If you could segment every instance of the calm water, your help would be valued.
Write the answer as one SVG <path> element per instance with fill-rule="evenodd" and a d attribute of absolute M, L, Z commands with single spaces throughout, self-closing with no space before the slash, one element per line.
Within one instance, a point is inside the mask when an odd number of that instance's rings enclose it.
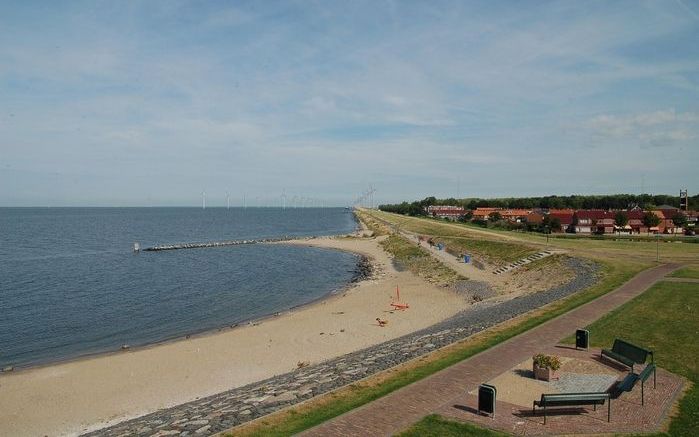
<path fill-rule="evenodd" d="M 291 236 L 327 235 L 351 232 L 356 227 L 352 215 L 341 209 L 211 208 L 205 210 L 190 208 L 0 208 L 0 366 L 33 364 L 118 349 L 121 344 L 142 345 L 232 324 L 310 302 L 342 287 L 352 278 L 357 259 L 354 255 L 331 250 L 280 245 L 249 245 L 232 247 L 132 253 L 132 244 L 139 241 L 143 247 L 157 244 Z"/>

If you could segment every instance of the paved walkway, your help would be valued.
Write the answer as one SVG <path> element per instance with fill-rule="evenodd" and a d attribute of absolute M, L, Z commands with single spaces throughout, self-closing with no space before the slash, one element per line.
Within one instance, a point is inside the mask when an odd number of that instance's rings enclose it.
<path fill-rule="evenodd" d="M 668 273 L 678 268 L 678 264 L 664 264 L 642 272 L 614 291 L 477 355 L 454 365 L 418 382 L 414 383 L 368 404 L 311 429 L 301 435 L 308 436 L 370 436 L 391 435 L 408 427 L 425 416 L 461 401 L 464 394 L 477 388 L 479 384 L 489 380 L 513 367 L 539 351 L 552 348 L 576 329 L 588 325 L 607 313 L 642 293 Z"/>

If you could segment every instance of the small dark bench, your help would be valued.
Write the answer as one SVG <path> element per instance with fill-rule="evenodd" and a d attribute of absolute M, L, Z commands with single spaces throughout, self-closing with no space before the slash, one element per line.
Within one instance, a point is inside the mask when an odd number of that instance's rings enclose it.
<path fill-rule="evenodd" d="M 652 363 L 650 363 L 638 374 L 631 372 L 617 385 L 617 389 L 620 393 L 621 391 L 630 392 L 634 387 L 639 380 L 641 381 L 642 401 L 642 405 L 644 405 L 644 386 L 645 382 L 649 377 L 652 373 L 654 377 L 653 388 L 656 388 L 656 366 Z"/>
<path fill-rule="evenodd" d="M 540 401 L 533 401 L 532 413 L 536 415 L 535 407 L 542 407 L 544 412 L 544 423 L 546 425 L 547 407 L 594 405 L 595 411 L 597 405 L 603 405 L 607 400 L 608 406 L 608 422 L 610 421 L 611 405 L 611 398 L 609 393 L 603 392 L 589 392 L 587 393 L 569 393 L 547 394 L 542 394 Z"/>
<path fill-rule="evenodd" d="M 605 349 L 602 350 L 600 356 L 603 357 L 605 356 L 629 366 L 633 373 L 634 364 L 644 364 L 650 355 L 651 359 L 653 363 L 653 352 L 632 344 L 621 339 L 615 339 L 611 350 Z"/>

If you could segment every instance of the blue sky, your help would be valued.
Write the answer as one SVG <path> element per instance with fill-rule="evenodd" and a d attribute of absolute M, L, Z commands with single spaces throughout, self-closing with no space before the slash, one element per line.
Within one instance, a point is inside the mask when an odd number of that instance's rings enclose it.
<path fill-rule="evenodd" d="M 205 189 L 209 205 L 224 205 L 227 190 L 233 203 L 278 204 L 280 195 L 314 198 L 345 205 L 372 183 L 378 202 L 412 200 L 431 195 L 473 197 L 611 193 L 673 193 L 687 187 L 692 195 L 699 191 L 699 1 L 450 2 L 353 1 L 221 2 L 152 1 L 136 2 L 0 2 L 0 205 L 197 205 Z"/>

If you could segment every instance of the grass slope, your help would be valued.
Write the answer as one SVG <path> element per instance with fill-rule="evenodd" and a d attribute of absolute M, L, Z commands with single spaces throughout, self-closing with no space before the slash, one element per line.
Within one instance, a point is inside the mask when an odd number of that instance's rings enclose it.
<path fill-rule="evenodd" d="M 443 285 L 450 285 L 458 280 L 467 279 L 430 255 L 427 251 L 413 243 L 402 237 L 397 235 L 392 235 L 380 243 L 383 249 L 390 253 L 398 263 L 406 267 L 413 273 L 431 282 Z"/>
<path fill-rule="evenodd" d="M 482 233 L 478 234 L 467 227 L 450 222 L 446 222 L 430 219 L 408 217 L 375 211 L 371 211 L 371 215 L 400 227 L 400 229 L 419 234 L 433 237 L 434 241 L 444 243 L 451 254 L 469 253 L 483 259 L 492 264 L 501 265 L 515 261 L 537 252 L 535 248 L 514 241 L 504 240 L 495 234 L 488 235 Z"/>

